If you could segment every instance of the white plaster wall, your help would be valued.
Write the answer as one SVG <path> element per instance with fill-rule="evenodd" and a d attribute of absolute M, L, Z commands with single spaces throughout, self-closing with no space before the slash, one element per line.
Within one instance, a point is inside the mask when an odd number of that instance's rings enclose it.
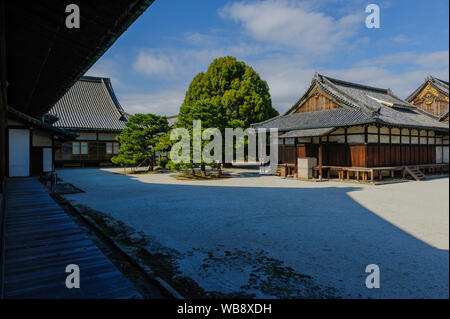
<path fill-rule="evenodd" d="M 442 163 L 443 159 L 442 152 L 443 150 L 441 146 L 437 146 L 436 149 L 436 163 Z"/>
<path fill-rule="evenodd" d="M 51 147 L 52 145 L 52 135 L 46 132 L 39 130 L 36 129 L 32 131 L 32 146 L 46 146 Z"/>
<path fill-rule="evenodd" d="M 368 135 L 368 142 L 371 143 L 377 143 L 378 141 L 378 136 L 376 135 Z"/>
<path fill-rule="evenodd" d="M 378 133 L 378 128 L 375 126 L 369 126 L 368 129 L 368 133 Z"/>
<path fill-rule="evenodd" d="M 364 143 L 365 141 L 364 135 L 348 135 L 347 138 L 348 143 Z"/>
<path fill-rule="evenodd" d="M 360 126 L 355 126 L 357 127 L 350 127 L 347 129 L 347 133 L 364 133 L 364 127 Z"/>
<path fill-rule="evenodd" d="M 332 142 L 345 143 L 345 137 L 343 136 L 336 136 L 330 135 L 329 137 L 329 141 Z"/>
<path fill-rule="evenodd" d="M 400 136 L 392 136 L 391 142 L 393 143 L 391 144 L 400 144 Z"/>
<path fill-rule="evenodd" d="M 448 146 L 444 146 L 443 149 L 443 162 L 445 163 L 449 163 L 449 148 Z"/>

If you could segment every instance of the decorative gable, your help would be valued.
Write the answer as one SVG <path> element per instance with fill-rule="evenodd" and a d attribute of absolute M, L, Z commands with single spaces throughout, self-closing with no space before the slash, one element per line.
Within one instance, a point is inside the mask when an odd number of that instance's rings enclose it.
<path fill-rule="evenodd" d="M 322 110 L 339 108 L 343 106 L 338 101 L 323 90 L 320 86 L 316 84 L 309 92 L 309 93 L 302 98 L 297 104 L 297 105 L 292 113 L 298 113 L 319 111 Z"/>

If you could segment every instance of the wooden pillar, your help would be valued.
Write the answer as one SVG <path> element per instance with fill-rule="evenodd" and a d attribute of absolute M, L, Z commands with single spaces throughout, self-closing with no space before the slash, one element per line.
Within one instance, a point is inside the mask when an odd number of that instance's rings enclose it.
<path fill-rule="evenodd" d="M 350 160 L 347 158 L 349 157 L 348 152 L 348 143 L 347 132 L 347 128 L 344 128 L 344 166 L 351 166 Z"/>
<path fill-rule="evenodd" d="M 368 128 L 367 124 L 364 128 L 365 143 L 367 144 L 368 142 Z"/>
<path fill-rule="evenodd" d="M 380 128 L 378 125 L 377 132 L 377 152 L 378 162 L 379 166 L 383 166 L 381 164 L 380 147 L 381 138 L 380 133 Z"/>
<path fill-rule="evenodd" d="M 402 129 L 400 128 L 399 138 L 400 140 L 399 148 L 400 146 L 400 165 L 405 165 L 405 163 L 403 161 L 403 153 L 402 148 L 403 150 L 402 137 Z"/>
<path fill-rule="evenodd" d="M 295 173 L 295 177 L 298 178 L 298 138 L 295 137 L 294 139 L 295 153 L 295 161 L 294 165 Z"/>
<path fill-rule="evenodd" d="M 7 161 L 7 145 L 6 141 L 7 119 L 7 86 L 6 63 L 6 26 L 5 19 L 6 21 L 5 6 L 5 0 L 0 0 L 0 193 L 2 193 L 4 188 L 4 180 L 7 174 L 7 169 L 6 165 Z"/>
<path fill-rule="evenodd" d="M 319 137 L 319 150 L 318 154 L 319 170 L 319 180 L 321 180 L 323 175 L 322 174 L 322 160 L 323 162 L 322 153 L 322 139 L 323 138 Z"/>
<path fill-rule="evenodd" d="M 392 129 L 393 128 L 389 127 L 389 161 L 388 166 L 393 166 L 392 163 L 393 162 L 392 157 Z"/>
<path fill-rule="evenodd" d="M 428 164 L 432 161 L 429 161 L 429 140 L 428 142 L 429 136 L 429 132 L 427 129 L 426 134 L 426 140 L 427 138 L 426 145 L 426 163 Z"/>
<path fill-rule="evenodd" d="M 414 163 L 414 161 L 412 157 L 412 138 L 411 129 L 409 129 L 409 158 L 410 164 L 416 164 L 418 163 Z M 419 135 L 418 139 L 419 147 L 419 152 L 420 150 L 420 129 L 419 131 Z"/>

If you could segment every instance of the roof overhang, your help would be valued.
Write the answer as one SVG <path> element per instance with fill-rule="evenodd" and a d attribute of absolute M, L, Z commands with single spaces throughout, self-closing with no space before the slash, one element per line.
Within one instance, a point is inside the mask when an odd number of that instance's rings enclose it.
<path fill-rule="evenodd" d="M 8 107 L 8 115 L 20 121 L 24 122 L 28 125 L 32 127 L 41 129 L 50 133 L 55 136 L 57 136 L 64 140 L 73 140 L 79 135 L 74 132 L 69 131 L 64 129 L 57 128 L 47 123 L 41 121 L 33 117 L 32 117 L 10 107 Z"/>
<path fill-rule="evenodd" d="M 322 136 L 327 135 L 336 130 L 336 127 L 330 127 L 328 128 L 305 129 L 297 130 L 290 131 L 278 137 L 281 138 L 287 138 L 308 137 L 318 137 Z"/>
<path fill-rule="evenodd" d="M 103 54 L 132 23 L 146 10 L 153 0 L 124 0 L 120 1 L 100 0 L 90 1 L 84 0 L 76 2 L 80 9 L 80 29 L 68 29 L 65 24 L 65 20 L 68 15 L 65 11 L 67 5 L 74 1 L 36 0 L 32 1 L 5 1 L 5 9 L 7 88 L 8 105 L 24 113 L 34 116 L 41 116 L 53 106 L 71 85 L 77 81 Z"/>

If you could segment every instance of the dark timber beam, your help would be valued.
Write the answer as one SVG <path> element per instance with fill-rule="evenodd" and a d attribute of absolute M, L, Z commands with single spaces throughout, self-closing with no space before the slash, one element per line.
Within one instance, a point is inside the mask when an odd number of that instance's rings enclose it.
<path fill-rule="evenodd" d="M 322 163 L 323 159 L 322 154 L 322 137 L 319 137 L 319 152 L 318 156 L 319 164 L 319 180 L 322 180 L 322 175 L 323 177 L 322 170 Z"/>
<path fill-rule="evenodd" d="M 7 111 L 7 95 L 6 64 L 6 26 L 5 19 L 6 21 L 5 6 L 5 0 L 0 0 L 0 193 L 2 193 L 4 189 L 4 182 L 7 170 L 6 165 L 6 157 L 7 151 L 6 149 L 7 145 L 6 141 Z"/>

